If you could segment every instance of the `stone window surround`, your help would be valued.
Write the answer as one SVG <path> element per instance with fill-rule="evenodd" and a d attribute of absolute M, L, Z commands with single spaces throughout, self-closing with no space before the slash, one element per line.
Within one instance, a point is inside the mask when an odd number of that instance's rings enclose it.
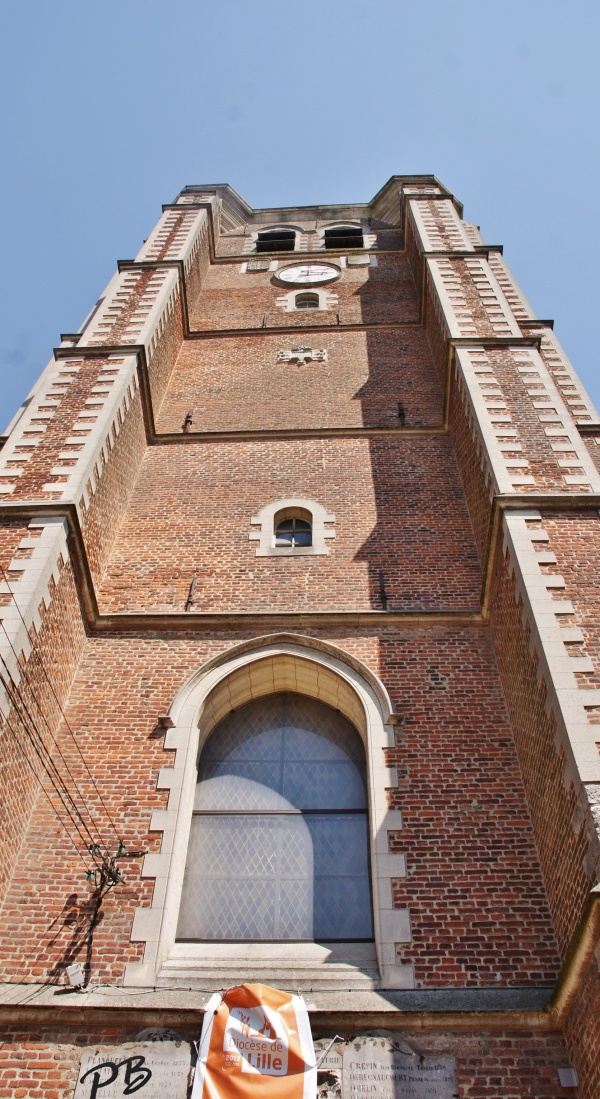
<path fill-rule="evenodd" d="M 155 879 L 152 907 L 136 909 L 130 941 L 146 943 L 143 961 L 127 964 L 125 986 L 156 987 L 163 965 L 208 966 L 213 978 L 230 979 L 231 963 L 264 967 L 264 981 L 269 984 L 269 971 L 276 967 L 318 966 L 327 962 L 328 952 L 318 944 L 278 944 L 247 944 L 176 944 L 175 938 L 191 823 L 199 755 L 208 736 L 227 713 L 253 699 L 284 690 L 298 691 L 338 709 L 359 731 L 366 751 L 374 927 L 380 988 L 414 988 L 413 965 L 397 963 L 397 944 L 411 941 L 409 909 L 393 907 L 392 879 L 406 876 L 405 854 L 389 852 L 388 832 L 402 829 L 401 811 L 387 808 L 387 790 L 397 785 L 397 770 L 386 766 L 384 752 L 395 745 L 394 726 L 399 723 L 384 685 L 363 663 L 333 645 L 307 637 L 286 634 L 265 636 L 237 646 L 202 666 L 179 691 L 168 713 L 173 725 L 165 735 L 165 751 L 175 751 L 174 766 L 160 769 L 156 788 L 170 790 L 168 809 L 153 812 L 149 830 L 162 832 L 161 853 L 145 855 L 141 877 Z"/>
<path fill-rule="evenodd" d="M 296 303 L 296 299 L 299 294 L 309 293 L 313 293 L 318 296 L 319 300 L 318 309 L 310 312 L 331 310 L 338 304 L 338 295 L 332 292 L 327 288 L 320 288 L 316 286 L 305 286 L 303 287 L 296 287 L 285 294 L 277 297 L 276 302 L 276 306 L 287 312 L 304 311 L 297 308 Z"/>
<path fill-rule="evenodd" d="M 336 537 L 331 525 L 335 523 L 335 514 L 327 512 L 319 503 L 303 498 L 286 498 L 269 503 L 250 519 L 251 526 L 260 527 L 260 531 L 251 531 L 248 536 L 249 540 L 258 542 L 256 557 L 270 557 L 314 555 L 326 555 L 330 552 L 326 541 Z M 284 547 L 275 545 L 275 520 L 291 517 L 292 513 L 302 518 L 309 518 L 312 526 L 312 545 L 301 547 Z"/>

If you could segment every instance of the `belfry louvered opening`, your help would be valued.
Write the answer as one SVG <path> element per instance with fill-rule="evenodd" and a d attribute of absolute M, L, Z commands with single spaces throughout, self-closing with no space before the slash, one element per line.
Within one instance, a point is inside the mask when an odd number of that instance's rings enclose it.
<path fill-rule="evenodd" d="M 356 226 L 338 226 L 326 229 L 325 228 L 324 237 L 325 248 L 329 249 L 342 250 L 357 248 L 362 248 L 364 245 L 364 241 L 362 229 Z"/>
<path fill-rule="evenodd" d="M 266 230 L 259 232 L 256 241 L 256 252 L 260 253 L 265 252 L 292 251 L 295 250 L 296 232 L 293 230 L 281 229 Z"/>

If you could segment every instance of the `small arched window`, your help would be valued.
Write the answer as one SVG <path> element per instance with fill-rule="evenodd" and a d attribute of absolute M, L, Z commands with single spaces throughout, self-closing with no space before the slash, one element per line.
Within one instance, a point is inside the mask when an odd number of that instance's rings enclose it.
<path fill-rule="evenodd" d="M 322 702 L 289 691 L 255 699 L 223 719 L 206 742 L 200 760 L 177 938 L 181 941 L 215 940 L 242 941 L 370 941 L 373 937 L 370 886 L 364 746 L 355 728 L 343 715 Z"/>
<path fill-rule="evenodd" d="M 295 230 L 290 230 L 282 228 L 262 231 L 258 233 L 256 243 L 256 253 L 268 252 L 291 251 L 295 250 L 296 234 Z"/>
<path fill-rule="evenodd" d="M 312 546 L 312 514 L 307 509 L 295 507 L 289 507 L 276 512 L 274 516 L 274 547 L 281 549 L 287 549 L 304 548 Z"/>
<path fill-rule="evenodd" d="M 299 546 L 312 546 L 312 530 L 311 523 L 304 519 L 298 518 L 291 518 L 280 521 L 275 528 L 275 546 L 282 547 L 293 548 Z"/>
<path fill-rule="evenodd" d="M 314 556 L 329 554 L 328 542 L 335 537 L 335 532 L 332 528 L 335 521 L 335 515 L 327 512 L 318 502 L 302 498 L 290 498 L 286 500 L 279 500 L 267 505 L 256 515 L 251 517 L 250 522 L 261 530 L 249 533 L 249 539 L 258 542 L 257 557 L 282 556 Z"/>
<path fill-rule="evenodd" d="M 319 294 L 306 292 L 297 294 L 295 300 L 295 309 L 319 309 Z"/>
<path fill-rule="evenodd" d="M 356 248 L 362 248 L 364 245 L 363 233 L 361 228 L 357 226 L 336 226 L 324 230 L 324 241 L 326 249 L 344 250 Z"/>

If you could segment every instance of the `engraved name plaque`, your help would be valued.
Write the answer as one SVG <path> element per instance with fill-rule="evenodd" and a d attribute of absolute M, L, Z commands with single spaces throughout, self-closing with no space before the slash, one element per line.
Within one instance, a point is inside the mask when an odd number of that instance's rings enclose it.
<path fill-rule="evenodd" d="M 360 1099 L 453 1099 L 457 1096 L 455 1058 L 447 1056 L 431 1057 L 421 1056 L 400 1040 L 392 1040 L 386 1037 L 367 1036 L 355 1038 L 347 1043 L 336 1043 L 318 1068 L 318 1091 L 319 1099 Z M 325 1048 L 326 1042 L 316 1044 Z"/>
<path fill-rule="evenodd" d="M 87 1051 L 82 1058 L 73 1099 L 118 1099 L 134 1093 L 141 1099 L 186 1099 L 190 1072 L 191 1052 L 188 1042 L 160 1041 L 128 1043 L 115 1047 L 98 1046 Z"/>

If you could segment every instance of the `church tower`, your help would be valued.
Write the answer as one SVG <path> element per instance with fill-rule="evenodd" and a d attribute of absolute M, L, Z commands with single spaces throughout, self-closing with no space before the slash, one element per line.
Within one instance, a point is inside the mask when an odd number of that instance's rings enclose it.
<path fill-rule="evenodd" d="M 552 1099 L 600 1095 L 600 448 L 600 420 L 547 320 L 537 319 L 495 245 L 487 245 L 456 199 L 434 176 L 393 176 L 369 203 L 253 210 L 229 185 L 188 186 L 168 205 L 135 259 L 123 261 L 78 333 L 67 333 L 9 429 L 0 455 L 0 736 L 2 741 L 0 863 L 0 1095 L 111 1097 L 138 1054 L 155 1074 L 138 1094 L 186 1099 L 190 1056 L 212 993 L 247 982 L 304 993 L 319 1049 L 328 1048 L 322 1093 L 357 1099 L 365 1088 L 388 1099 Z M 354 1040 L 375 1035 L 373 1068 L 348 1068 Z M 374 1085 L 382 1047 L 394 1070 Z"/>

